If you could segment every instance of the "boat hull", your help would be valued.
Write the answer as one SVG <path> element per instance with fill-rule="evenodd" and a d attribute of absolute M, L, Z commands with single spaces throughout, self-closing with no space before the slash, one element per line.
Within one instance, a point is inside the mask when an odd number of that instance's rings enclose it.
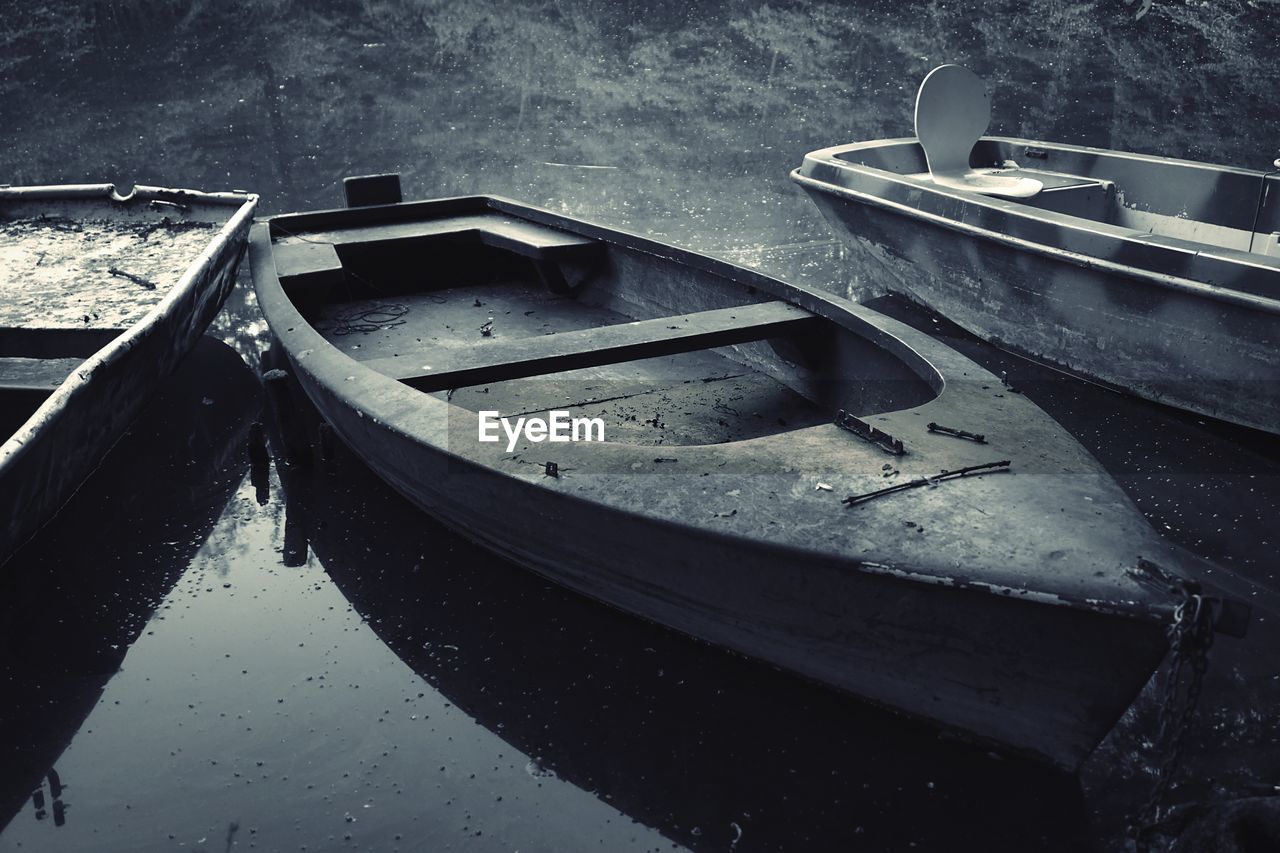
<path fill-rule="evenodd" d="M 557 493 L 474 466 L 364 414 L 308 372 L 305 361 L 292 366 L 309 398 L 353 452 L 405 497 L 464 536 L 560 585 L 686 634 L 783 668 L 882 705 L 1074 771 L 1108 732 L 1167 649 L 1163 628 L 1152 622 L 1121 619 L 967 589 L 860 572 L 845 561 L 740 539 L 709 537 L 692 528 L 659 521 Z"/>
<path fill-rule="evenodd" d="M 1136 580 L 1131 570 L 1141 556 L 1177 571 L 1189 559 L 1160 540 L 1107 474 L 1048 416 L 973 362 L 927 336 L 863 307 L 686 251 L 499 199 L 468 198 L 292 215 L 256 225 L 249 249 L 259 302 L 295 378 L 326 421 L 363 462 L 409 500 L 467 538 L 565 587 L 638 616 L 979 740 L 1071 769 L 1079 765 L 1131 704 L 1167 650 L 1165 632 L 1175 599 Z M 910 369 L 930 394 L 873 392 L 877 427 L 908 441 L 906 456 L 829 424 L 785 423 L 782 432 L 707 443 L 603 441 L 507 451 L 476 441 L 476 412 L 462 405 L 470 392 L 502 410 L 503 382 L 486 380 L 482 391 L 418 390 L 415 365 L 446 374 L 434 337 L 469 325 L 465 314 L 483 304 L 533 354 L 581 332 L 546 333 L 545 323 L 560 310 L 585 318 L 598 302 L 627 305 L 633 326 L 683 333 L 744 289 L 787 302 L 845 338 L 823 364 L 843 377 L 867 376 L 866 385 L 918 387 L 892 371 Z M 403 295 L 403 324 L 372 330 L 355 344 L 326 324 L 351 310 L 351 281 L 383 292 L 377 273 L 474 262 L 483 247 L 422 237 L 500 213 L 512 235 L 516 220 L 595 241 L 597 273 L 574 295 L 504 303 L 496 288 Z M 963 480 L 846 508 L 832 491 L 875 492 L 902 472 L 951 470 L 1011 458 L 1016 472 Z M 927 430 L 933 423 L 982 427 L 987 436 L 976 442 Z M 523 308 L 536 309 L 542 326 L 525 338 L 514 332 Z M 783 357 L 766 347 L 738 354 L 741 366 Z M 676 410 L 698 407 L 691 394 L 665 403 Z M 626 322 L 593 330 L 626 333 Z"/>
<path fill-rule="evenodd" d="M 808 193 L 833 228 L 864 260 L 868 282 L 923 303 L 972 333 L 1005 348 L 1152 401 L 1256 429 L 1280 433 L 1280 300 L 1269 284 L 1280 284 L 1280 262 L 1273 258 L 1154 235 L 1007 202 L 937 192 L 921 182 L 858 164 L 836 163 L 830 152 L 819 152 L 792 176 Z M 1136 158 L 1154 170 L 1160 158 Z"/>
<path fill-rule="evenodd" d="M 238 208 L 212 244 L 213 248 L 148 316 L 126 330 L 85 330 L 83 355 L 90 358 L 53 393 L 4 447 L 0 463 L 0 564 L 4 561 L 64 505 L 122 435 L 158 387 L 174 370 L 203 334 L 234 285 L 238 266 L 242 257 L 256 197 L 240 196 L 221 200 Z M 61 329 L 49 333 L 36 329 L 30 337 L 66 334 Z"/>

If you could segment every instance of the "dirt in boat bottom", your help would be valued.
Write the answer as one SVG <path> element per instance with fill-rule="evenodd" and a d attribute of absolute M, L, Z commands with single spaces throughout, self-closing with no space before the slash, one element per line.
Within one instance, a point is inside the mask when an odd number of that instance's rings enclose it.
<path fill-rule="evenodd" d="M 126 328 L 139 320 L 162 299 L 207 246 L 214 235 L 214 224 L 202 222 L 79 220 L 45 217 L 0 221 L 0 327 L 41 328 Z"/>

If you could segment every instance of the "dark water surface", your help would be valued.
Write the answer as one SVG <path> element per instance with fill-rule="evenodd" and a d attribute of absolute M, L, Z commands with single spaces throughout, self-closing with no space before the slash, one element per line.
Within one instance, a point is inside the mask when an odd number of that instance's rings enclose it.
<path fill-rule="evenodd" d="M 246 443 L 252 422 L 265 420 L 256 371 L 270 338 L 243 280 L 205 342 L 68 509 L 10 565 L 0 585 L 0 850 L 534 850 L 1115 849 L 1150 780 L 1143 749 L 1157 722 L 1150 687 L 1076 780 L 993 755 L 565 593 L 462 542 L 407 505 L 341 448 L 312 468 L 275 464 L 251 477 Z M 1275 14 L 1265 5 L 1156 3 L 1140 21 L 1126 3 L 993 4 L 988 8 L 934 3 L 622 4 L 576 0 L 527 4 L 260 0 L 210 3 L 31 3 L 0 22 L 0 182 L 113 181 L 259 191 L 266 212 L 337 205 L 342 175 L 401 170 L 408 197 L 488 191 L 625 226 L 843 293 L 874 296 L 877 282 L 839 249 L 818 214 L 785 177 L 806 150 L 853 139 L 908 134 L 915 83 L 938 61 L 965 61 L 993 83 L 996 131 L 1259 167 L 1272 160 L 1280 130 Z M 1271 440 L 1123 398 L 1001 354 L 896 299 L 875 305 L 941 336 L 1030 395 L 1095 452 L 1162 532 L 1223 567 L 1216 581 L 1256 606 L 1249 640 L 1219 640 L 1173 802 L 1206 802 L 1258 793 L 1280 782 L 1280 598 L 1275 521 L 1280 515 L 1280 453 Z"/>

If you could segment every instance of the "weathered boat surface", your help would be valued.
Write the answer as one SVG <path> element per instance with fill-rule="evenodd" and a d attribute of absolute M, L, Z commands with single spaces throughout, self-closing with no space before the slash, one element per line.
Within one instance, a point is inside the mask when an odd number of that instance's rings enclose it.
<path fill-rule="evenodd" d="M 211 193 L 140 186 L 121 196 L 111 184 L 0 188 L 0 390 L 5 402 L 0 428 L 6 440 L 0 448 L 0 562 L 6 559 L 63 505 L 121 435 L 160 382 L 172 372 L 216 314 L 233 285 L 257 198 L 243 193 Z"/>
<path fill-rule="evenodd" d="M 1108 731 L 1166 653 L 1164 633 L 1177 597 L 1139 581 L 1133 571 L 1144 558 L 1173 571 L 1203 571 L 1193 558 L 1160 539 L 1096 462 L 1048 416 L 977 365 L 911 328 L 848 301 L 639 237 L 493 197 L 473 197 L 281 216 L 256 225 L 249 248 L 259 303 L 306 393 L 344 441 L 393 487 L 464 535 L 565 586 L 644 617 L 902 711 L 1067 767 L 1075 767 Z M 604 419 L 606 441 L 506 446 L 478 441 L 478 410 L 531 414 L 556 409 Z M 951 479 L 843 506 L 841 499 L 932 474 L 1007 460 L 1004 472 Z M 869 441 L 831 423 L 838 409 L 860 417 L 845 421 Z M 946 428 L 982 435 L 981 442 L 946 433 Z"/>
<path fill-rule="evenodd" d="M 1154 401 L 1272 433 L 1280 433 L 1280 174 L 1107 150 L 1004 137 L 984 137 L 973 147 L 970 164 L 984 173 L 1034 178 L 1045 185 L 1032 199 L 1013 200 L 986 196 L 930 182 L 923 150 L 914 138 L 881 140 L 834 147 L 809 153 L 791 177 L 810 194 L 836 231 L 863 253 L 875 278 L 938 311 L 971 332 L 1010 349 Z"/>

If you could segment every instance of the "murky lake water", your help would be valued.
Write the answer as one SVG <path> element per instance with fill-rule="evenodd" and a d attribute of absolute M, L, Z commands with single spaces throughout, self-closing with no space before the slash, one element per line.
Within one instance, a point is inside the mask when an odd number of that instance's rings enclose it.
<path fill-rule="evenodd" d="M 1149 782 L 1140 747 L 1154 729 L 1155 699 L 1145 694 L 1075 781 L 981 750 L 580 599 L 476 550 L 415 511 L 342 450 L 311 468 L 275 464 L 251 478 L 246 436 L 264 416 L 256 371 L 270 338 L 243 279 L 205 343 L 66 511 L 9 566 L 0 588 L 4 712 L 0 713 L 0 850 L 458 849 L 587 850 L 945 849 L 969 838 L 992 850 L 1113 848 Z M 838 247 L 818 214 L 785 177 L 805 151 L 837 142 L 908 133 L 915 82 L 937 61 L 965 61 L 994 83 L 996 131 L 1253 166 L 1269 163 L 1280 128 L 1277 69 L 1259 58 L 1275 36 L 1273 16 L 1246 5 L 1157 5 L 1138 23 L 1124 4 L 1011 5 L 986 16 L 934 4 L 734 4 L 708 13 L 665 2 L 626 8 L 585 0 L 531 4 L 396 2 L 260 3 L 218 10 L 151 4 L 28 9 L 0 25 L 10 57 L 0 87 L 0 180 L 16 183 L 110 180 L 261 192 L 265 212 L 338 205 L 342 175 L 398 169 L 408 197 L 488 191 L 621 225 L 839 292 L 873 295 L 876 282 Z M 940 335 L 1032 396 L 1103 460 L 1160 530 L 1223 567 L 1222 583 L 1256 607 L 1249 640 L 1219 640 L 1174 801 L 1203 801 L 1254 794 L 1280 782 L 1280 591 L 1274 521 L 1280 514 L 1280 453 L 1271 442 L 1063 379 L 986 347 L 893 299 L 874 304 Z"/>

